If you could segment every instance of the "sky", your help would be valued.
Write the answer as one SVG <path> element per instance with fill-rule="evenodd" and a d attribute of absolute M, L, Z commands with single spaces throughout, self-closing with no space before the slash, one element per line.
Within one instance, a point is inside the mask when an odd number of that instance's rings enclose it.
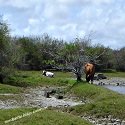
<path fill-rule="evenodd" d="M 77 37 L 82 38 L 89 35 L 91 36 L 92 42 L 94 44 L 101 44 L 107 47 L 113 48 L 114 49 L 118 49 L 122 47 L 125 47 L 125 0 L 0 0 L 0 15 L 2 15 L 4 20 L 9 24 L 10 32 L 12 36 L 18 36 L 41 35 L 45 33 L 49 34 L 50 36 L 54 38 L 63 39 L 67 41 L 70 41 Z"/>

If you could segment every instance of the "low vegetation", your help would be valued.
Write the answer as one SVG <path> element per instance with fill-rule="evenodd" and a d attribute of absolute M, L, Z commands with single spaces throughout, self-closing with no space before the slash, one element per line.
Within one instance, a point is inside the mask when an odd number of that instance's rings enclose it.
<path fill-rule="evenodd" d="M 71 83 L 71 84 L 74 83 L 74 80 L 70 79 L 73 77 L 73 73 L 61 72 L 53 72 L 55 73 L 55 77 L 53 78 L 51 78 L 43 76 L 41 71 L 19 71 L 16 73 L 17 74 L 13 76 L 8 79 L 8 81 L 6 81 L 6 84 L 8 84 L 16 86 L 24 87 L 31 86 L 31 87 L 35 86 L 33 87 L 38 86 L 55 86 L 53 85 L 62 86 L 67 85 Z"/>
<path fill-rule="evenodd" d="M 42 111 L 35 113 L 34 113 L 30 115 L 14 121 L 12 121 L 8 123 L 5 124 L 8 125 L 18 125 L 16 124 L 21 125 L 91 125 L 91 124 L 84 120 L 73 115 L 65 113 L 58 112 L 50 110 L 42 110 Z M 33 109 L 14 109 L 4 110 L 0 110 L 0 124 L 3 125 L 5 121 L 15 117 L 20 116 L 27 113 L 27 114 L 31 112 L 31 113 L 37 109 L 31 108 Z"/>
<path fill-rule="evenodd" d="M 2 84 L 0 84 L 0 94 L 9 93 L 17 94 L 21 92 L 23 92 L 23 88 L 10 85 Z"/>
<path fill-rule="evenodd" d="M 125 119 L 125 96 L 112 91 L 102 87 L 94 85 L 86 84 L 87 83 L 82 84 L 82 83 L 74 87 L 71 91 L 72 93 L 82 99 L 82 98 L 85 99 L 89 100 L 89 103 L 87 103 L 84 105 L 76 106 L 69 109 L 69 111 L 73 113 L 73 114 L 82 115 L 86 114 L 91 115 L 93 115 L 97 117 L 108 117 L 110 115 L 115 118 Z"/>

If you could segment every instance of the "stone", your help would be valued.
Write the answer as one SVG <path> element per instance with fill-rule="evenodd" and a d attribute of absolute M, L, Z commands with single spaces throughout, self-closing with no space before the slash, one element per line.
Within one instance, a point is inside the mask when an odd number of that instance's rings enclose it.
<path fill-rule="evenodd" d="M 63 95 L 57 95 L 56 98 L 59 99 L 63 99 Z"/>
<path fill-rule="evenodd" d="M 48 91 L 45 91 L 44 95 L 46 98 L 50 98 L 50 95 Z"/>

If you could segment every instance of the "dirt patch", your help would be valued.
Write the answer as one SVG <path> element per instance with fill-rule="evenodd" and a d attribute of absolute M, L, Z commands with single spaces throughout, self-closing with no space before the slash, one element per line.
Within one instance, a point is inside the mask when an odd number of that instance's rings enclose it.
<path fill-rule="evenodd" d="M 16 100 L 11 100 L 9 99 L 5 101 L 1 101 L 0 99 L 0 109 L 7 109 L 14 108 L 18 108 L 19 106 Z"/>
<path fill-rule="evenodd" d="M 19 94 L 3 94 L 8 98 L 7 100 L 0 100 L 0 109 L 5 109 L 21 107 L 64 107 L 73 106 L 81 104 L 83 104 L 83 102 L 78 101 L 72 98 L 66 97 L 65 97 L 62 92 L 63 97 L 62 99 L 58 99 L 57 97 L 59 93 L 58 92 L 57 90 L 61 90 L 60 88 L 52 87 L 48 88 L 42 87 L 39 87 L 35 88 L 31 88 L 25 89 L 27 90 L 23 93 L 18 95 Z M 9 99 L 8 95 L 9 96 L 11 96 L 11 95 L 15 96 L 15 98 L 20 95 L 23 99 L 18 100 L 14 99 Z M 48 99 L 45 95 L 46 91 L 50 92 Z"/>

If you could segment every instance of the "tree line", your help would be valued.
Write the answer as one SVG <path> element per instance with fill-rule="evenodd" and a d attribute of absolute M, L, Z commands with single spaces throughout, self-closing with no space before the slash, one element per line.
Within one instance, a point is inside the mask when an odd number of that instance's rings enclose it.
<path fill-rule="evenodd" d="M 64 70 L 68 70 L 72 69 L 72 66 L 75 70 L 79 69 L 79 65 L 83 65 L 82 61 L 83 63 L 87 62 L 91 60 L 94 60 L 96 65 L 96 70 L 99 71 L 110 69 L 121 71 L 125 71 L 125 47 L 122 48 L 118 50 L 114 50 L 108 47 L 106 47 L 100 44 L 97 44 L 93 45 L 92 43 L 92 39 L 88 37 L 79 38 L 75 38 L 71 41 L 66 41 L 62 39 L 58 39 L 50 37 L 48 34 L 44 34 L 40 36 L 16 37 L 12 37 L 10 34 L 9 28 L 6 22 L 1 19 L 3 18 L 0 18 L 0 82 L 3 82 L 3 78 L 8 76 L 11 75 L 14 69 L 27 70 L 36 70 L 49 69 Z"/>

